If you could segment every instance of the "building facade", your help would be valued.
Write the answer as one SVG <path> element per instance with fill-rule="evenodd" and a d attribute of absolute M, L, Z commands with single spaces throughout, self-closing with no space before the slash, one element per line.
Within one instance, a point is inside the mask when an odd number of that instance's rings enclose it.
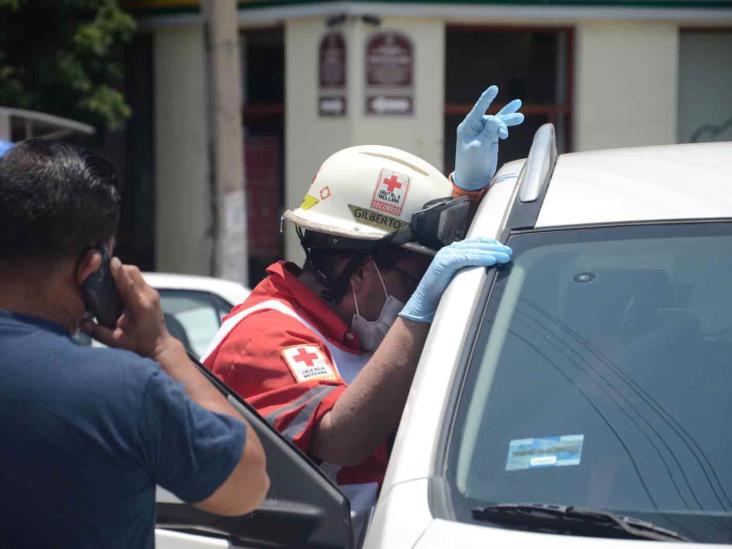
<path fill-rule="evenodd" d="M 554 122 L 561 152 L 630 146 L 732 139 L 732 0 L 513 0 L 337 2 L 283 1 L 239 2 L 243 94 L 242 117 L 245 133 L 245 166 L 251 283 L 262 277 L 262 267 L 274 257 L 302 258 L 294 230 L 278 234 L 282 209 L 297 206 L 322 161 L 336 150 L 353 145 L 376 143 L 407 149 L 447 172 L 453 167 L 456 126 L 486 85 L 497 83 L 501 90 L 495 107 L 515 97 L 523 98 L 526 120 L 502 146 L 499 162 L 526 156 L 533 133 L 542 123 Z M 157 270 L 207 274 L 210 263 L 210 230 L 208 173 L 204 31 L 198 4 L 194 0 L 126 2 L 139 19 L 141 32 L 151 36 L 155 206 L 155 266 Z"/>

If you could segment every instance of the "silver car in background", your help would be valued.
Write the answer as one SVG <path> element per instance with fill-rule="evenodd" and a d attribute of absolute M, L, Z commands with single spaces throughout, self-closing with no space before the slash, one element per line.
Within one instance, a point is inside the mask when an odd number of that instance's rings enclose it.
<path fill-rule="evenodd" d="M 249 290 L 239 283 L 210 277 L 152 272 L 144 272 L 143 276 L 147 283 L 159 292 L 166 326 L 172 335 L 180 340 L 191 353 L 198 357 L 202 356 L 221 324 L 222 319 L 232 308 L 245 300 L 249 294 Z M 78 334 L 75 338 L 82 344 L 102 345 L 83 334 Z"/>

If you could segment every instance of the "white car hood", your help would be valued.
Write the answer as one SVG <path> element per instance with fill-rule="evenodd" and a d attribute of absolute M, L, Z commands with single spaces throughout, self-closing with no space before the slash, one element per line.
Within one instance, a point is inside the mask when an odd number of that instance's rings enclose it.
<path fill-rule="evenodd" d="M 475 525 L 435 519 L 430 524 L 414 546 L 414 549 L 484 549 L 488 547 L 496 549 L 506 548 L 579 549 L 590 547 L 594 549 L 660 549 L 664 546 L 678 547 L 678 542 L 666 542 L 584 537 L 525 532 L 486 526 Z M 720 546 L 711 544 L 684 544 L 683 547 L 704 547 L 711 548 Z"/>

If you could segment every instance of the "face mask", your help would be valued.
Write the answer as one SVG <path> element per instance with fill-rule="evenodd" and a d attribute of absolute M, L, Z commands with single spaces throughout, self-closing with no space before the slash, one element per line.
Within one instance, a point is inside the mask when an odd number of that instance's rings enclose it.
<path fill-rule="evenodd" d="M 395 321 L 399 313 L 404 306 L 403 302 L 394 297 L 389 295 L 379 271 L 375 264 L 374 265 L 378 276 L 387 299 L 382 307 L 379 317 L 376 320 L 370 321 L 361 316 L 359 310 L 355 292 L 352 285 L 351 287 L 353 294 L 356 310 L 351 323 L 351 329 L 358 337 L 363 349 L 369 351 L 375 351 L 381 343 L 388 331 Z"/>

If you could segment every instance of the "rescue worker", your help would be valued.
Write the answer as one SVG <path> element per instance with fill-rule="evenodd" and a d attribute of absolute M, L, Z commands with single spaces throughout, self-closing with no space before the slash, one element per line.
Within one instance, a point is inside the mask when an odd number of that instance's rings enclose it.
<path fill-rule="evenodd" d="M 322 164 L 299 208 L 283 214 L 296 228 L 307 257 L 303 268 L 281 260 L 267 268 L 268 277 L 256 287 L 246 301 L 231 311 L 204 357 L 204 364 L 259 411 L 271 424 L 317 461 L 350 499 L 356 532 L 374 502 L 388 462 L 387 440 L 395 432 L 428 330 L 443 291 L 459 268 L 508 263 L 512 251 L 494 240 L 478 238 L 463 241 L 471 202 L 477 202 L 496 169 L 498 139 L 508 137 L 508 127 L 522 123 L 519 99 L 511 102 L 493 117 L 484 114 L 499 90 L 494 86 L 486 90 L 458 129 L 455 186 L 433 166 L 410 153 L 384 146 L 357 146 L 338 151 Z"/>

